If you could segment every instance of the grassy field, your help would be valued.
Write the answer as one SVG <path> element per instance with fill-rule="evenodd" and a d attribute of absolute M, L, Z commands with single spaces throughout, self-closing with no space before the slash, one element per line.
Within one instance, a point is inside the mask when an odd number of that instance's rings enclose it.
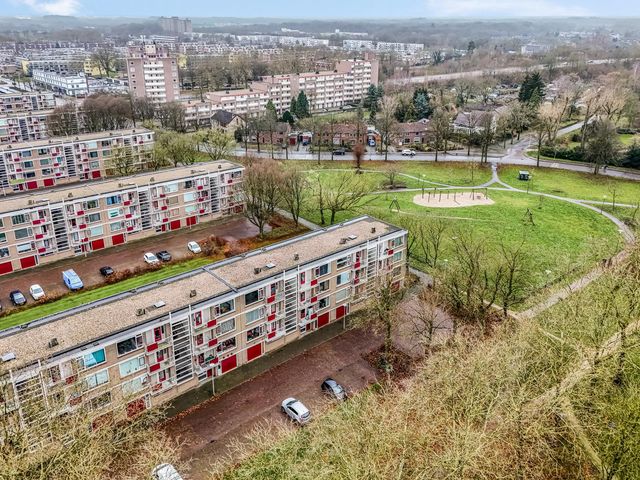
<path fill-rule="evenodd" d="M 213 262 L 214 259 L 207 257 L 198 257 L 182 262 L 169 264 L 158 270 L 150 272 L 115 283 L 79 292 L 71 292 L 58 300 L 34 306 L 0 317 L 0 330 L 25 323 L 56 313 L 123 292 L 201 267 Z"/>
<path fill-rule="evenodd" d="M 621 249 L 622 241 L 614 224 L 597 213 L 566 202 L 530 195 L 497 191 L 488 191 L 489 197 L 496 202 L 492 205 L 457 208 L 426 208 L 412 203 L 416 192 L 394 193 L 370 196 L 358 212 L 342 212 L 337 215 L 337 222 L 343 221 L 356 215 L 365 213 L 402 226 L 415 219 L 426 222 L 442 218 L 450 228 L 450 233 L 445 240 L 445 251 L 457 231 L 471 231 L 477 237 L 486 240 L 488 246 L 498 248 L 501 242 L 507 246 L 516 246 L 523 242 L 530 258 L 534 259 L 532 284 L 537 288 L 557 281 L 570 272 L 582 271 L 592 265 L 597 259 L 606 257 Z M 310 208 L 303 216 L 316 223 L 320 223 L 320 216 L 317 208 Z M 533 213 L 534 227 L 528 223 L 526 214 L 528 208 Z M 395 197 L 400 207 L 399 213 L 389 208 Z M 424 269 L 423 265 L 415 264 L 419 268 Z"/>
<path fill-rule="evenodd" d="M 378 161 L 363 161 L 362 168 L 366 170 L 383 171 L 387 169 L 392 165 L 398 168 L 399 172 L 416 177 L 413 181 L 405 177 L 402 181 L 416 188 L 421 187 L 423 175 L 426 183 L 431 182 L 456 186 L 472 186 L 482 184 L 491 179 L 491 170 L 489 166 L 482 166 L 477 163 L 447 162 L 392 161 L 388 162 Z M 286 165 L 296 165 L 305 170 L 342 169 L 354 169 L 354 162 L 345 160 L 335 160 L 333 161 L 322 161 L 319 166 L 317 162 L 303 161 L 287 161 Z"/>
<path fill-rule="evenodd" d="M 613 193 L 615 189 L 617 203 L 623 203 L 634 204 L 640 200 L 640 182 L 619 179 L 598 175 L 556 169 L 512 166 L 501 166 L 499 170 L 500 179 L 506 183 L 517 188 L 527 189 L 527 182 L 518 180 L 518 170 L 526 169 L 534 176 L 529 186 L 534 191 L 574 198 L 597 201 L 601 201 L 606 194 L 605 201 L 612 202 Z"/>

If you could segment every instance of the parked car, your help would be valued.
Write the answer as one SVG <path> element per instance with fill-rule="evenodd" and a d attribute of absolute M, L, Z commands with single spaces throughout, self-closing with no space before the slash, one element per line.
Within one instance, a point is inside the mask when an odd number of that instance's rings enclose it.
<path fill-rule="evenodd" d="M 403 149 L 401 153 L 401 155 L 405 156 L 409 156 L 413 157 L 416 153 L 414 150 L 410 149 Z"/>
<path fill-rule="evenodd" d="M 151 253 L 152 252 L 148 252 L 144 254 L 144 262 L 148 264 L 155 264 L 159 263 L 159 261 L 155 254 Z"/>
<path fill-rule="evenodd" d="M 11 292 L 10 291 L 9 298 L 13 305 L 17 306 L 21 306 L 27 304 L 27 300 L 20 290 L 15 290 Z"/>
<path fill-rule="evenodd" d="M 301 425 L 303 425 L 309 422 L 311 418 L 311 413 L 304 404 L 298 400 L 294 398 L 288 398 L 283 401 L 281 406 L 282 412 L 286 414 L 291 420 Z"/>
<path fill-rule="evenodd" d="M 113 268 L 109 266 L 104 266 L 99 269 L 100 274 L 106 277 L 112 275 L 114 272 Z"/>
<path fill-rule="evenodd" d="M 169 464 L 160 464 L 154 468 L 151 474 L 151 478 L 154 480 L 183 480 L 183 478 L 177 471 L 173 465 Z"/>
<path fill-rule="evenodd" d="M 63 271 L 62 276 L 63 276 L 63 280 L 66 286 L 71 290 L 78 290 L 83 288 L 83 282 L 73 269 L 68 269 L 70 270 Z"/>
<path fill-rule="evenodd" d="M 346 153 L 346 149 L 344 148 L 339 148 L 334 150 L 333 151 L 333 155 L 345 155 Z"/>
<path fill-rule="evenodd" d="M 168 251 L 164 250 L 163 251 L 157 252 L 156 255 L 158 259 L 164 262 L 167 262 L 172 260 L 172 256 L 171 255 Z"/>
<path fill-rule="evenodd" d="M 327 378 L 322 382 L 321 386 L 321 390 L 333 398 L 340 401 L 346 400 L 347 396 L 346 389 L 332 378 Z"/>
<path fill-rule="evenodd" d="M 29 290 L 30 294 L 34 300 L 38 300 L 44 297 L 45 297 L 45 293 L 41 286 L 38 284 L 32 284 Z"/>
<path fill-rule="evenodd" d="M 198 243 L 194 241 L 190 241 L 187 246 L 189 251 L 190 251 L 195 254 L 201 253 L 201 248 Z"/>

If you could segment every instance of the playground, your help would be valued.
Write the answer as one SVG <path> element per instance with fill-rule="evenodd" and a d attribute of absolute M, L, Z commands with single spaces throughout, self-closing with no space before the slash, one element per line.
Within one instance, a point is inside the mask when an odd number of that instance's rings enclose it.
<path fill-rule="evenodd" d="M 468 207 L 494 204 L 493 200 L 487 196 L 485 192 L 475 191 L 465 191 L 461 192 L 451 191 L 429 191 L 422 194 L 418 194 L 413 197 L 413 202 L 418 205 L 426 207 L 439 208 L 453 208 Z"/>

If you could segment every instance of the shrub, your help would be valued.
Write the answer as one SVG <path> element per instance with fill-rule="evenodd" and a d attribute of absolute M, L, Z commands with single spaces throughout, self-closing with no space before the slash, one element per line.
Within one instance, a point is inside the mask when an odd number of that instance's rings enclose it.
<path fill-rule="evenodd" d="M 584 153 L 582 149 L 578 146 L 571 148 L 562 147 L 542 146 L 539 153 L 543 156 L 552 158 L 569 160 L 574 161 L 584 161 Z"/>

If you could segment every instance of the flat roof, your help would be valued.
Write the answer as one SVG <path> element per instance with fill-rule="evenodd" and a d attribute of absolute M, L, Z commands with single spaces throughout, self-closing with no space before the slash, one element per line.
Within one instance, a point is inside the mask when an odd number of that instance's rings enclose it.
<path fill-rule="evenodd" d="M 106 139 L 125 135 L 144 134 L 153 133 L 153 131 L 145 128 L 115 130 L 106 132 L 98 132 L 82 134 L 65 137 L 57 137 L 49 139 L 18 143 L 1 146 L 0 151 L 3 152 L 15 150 L 20 150 L 28 148 L 34 148 L 52 146 L 68 143 L 89 141 L 93 140 Z M 38 111 L 31 111 L 34 113 Z"/>
<path fill-rule="evenodd" d="M 102 338 L 196 303 L 227 293 L 295 267 L 339 252 L 386 234 L 401 231 L 397 227 L 370 217 L 361 217 L 351 221 L 324 229 L 313 231 L 279 243 L 235 257 L 150 285 L 106 299 L 101 300 L 33 322 L 25 328 L 13 327 L 0 336 L 0 355 L 12 352 L 17 358 L 6 364 L 11 368 L 20 368 L 55 354 L 95 342 Z M 253 268 L 264 267 L 271 262 L 276 265 L 270 269 L 264 269 L 256 275 Z M 58 346 L 49 348 L 47 343 L 54 338 L 58 340 Z M 136 312 L 141 308 L 147 308 L 147 314 L 137 316 Z M 356 236 L 342 245 L 340 240 L 351 236 Z M 158 302 L 165 302 L 158 308 L 148 309 Z M 196 297 L 190 297 L 191 290 L 196 290 Z M 296 252 L 300 260 L 293 260 Z"/>
<path fill-rule="evenodd" d="M 43 205 L 60 202 L 64 200 L 75 200 L 111 192 L 129 189 L 130 185 L 124 186 L 124 184 L 135 183 L 139 185 L 154 184 L 191 177 L 202 172 L 210 173 L 231 170 L 242 166 L 226 160 L 221 161 L 200 163 L 189 166 L 161 170 L 142 173 L 126 177 L 116 177 L 103 180 L 91 181 L 82 183 L 65 185 L 48 189 L 39 189 L 22 193 L 9 194 L 5 197 L 0 197 L 0 213 L 6 213 L 33 207 L 36 201 Z"/>

